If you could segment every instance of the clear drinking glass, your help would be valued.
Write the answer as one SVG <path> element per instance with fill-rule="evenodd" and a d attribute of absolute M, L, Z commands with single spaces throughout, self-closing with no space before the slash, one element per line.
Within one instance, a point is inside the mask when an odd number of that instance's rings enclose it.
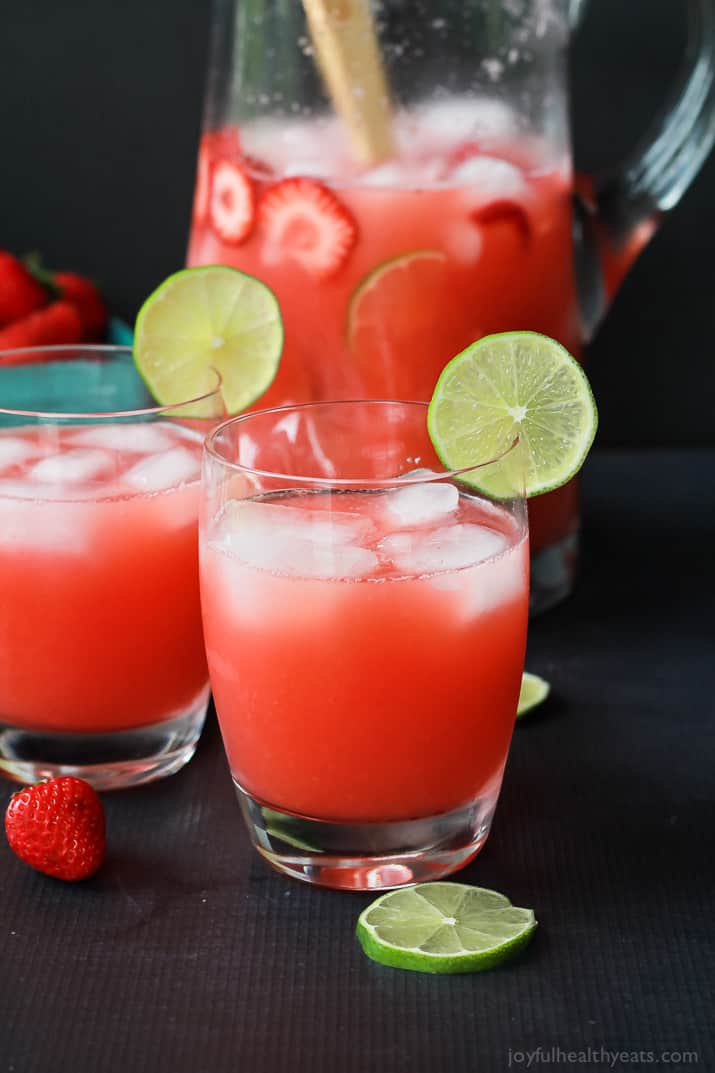
<path fill-rule="evenodd" d="M 654 232 L 664 212 L 676 203 L 710 149 L 715 131 L 715 0 L 687 0 L 691 32 L 682 83 L 647 139 L 621 167 L 591 181 L 572 172 L 567 69 L 571 25 L 583 4 L 577 0 L 238 0 L 214 0 L 213 33 L 188 264 L 225 263 L 259 276 L 277 292 L 285 320 L 285 350 L 278 376 L 260 405 L 340 398 L 429 398 L 443 364 L 476 338 L 497 330 L 530 329 L 552 335 L 577 356 L 595 329 L 624 274 Z M 530 503 L 533 605 L 544 608 L 570 591 L 577 559 L 578 486 L 573 482 Z"/>
<path fill-rule="evenodd" d="M 469 482 L 488 483 L 496 468 L 518 474 L 513 453 L 470 471 L 447 472 L 439 463 L 426 431 L 426 404 L 415 402 L 345 401 L 263 411 L 231 419 L 210 433 L 205 448 L 200 536 L 201 594 L 206 648 L 214 698 L 234 784 L 254 847 L 278 870 L 312 883 L 354 890 L 392 887 L 446 875 L 467 863 L 485 843 L 497 801 L 515 717 L 525 650 L 529 572 L 526 504 L 518 488 L 497 500 L 476 492 Z"/>
<path fill-rule="evenodd" d="M 138 375 L 129 349 L 105 346 L 73 346 L 0 352 L 0 771 L 24 783 L 60 774 L 78 774 L 102 790 L 133 785 L 174 773 L 192 757 L 204 720 L 209 694 L 199 606 L 197 544 L 200 463 L 204 431 L 224 415 L 219 380 L 199 399 L 177 399 L 171 407 L 156 407 Z"/>

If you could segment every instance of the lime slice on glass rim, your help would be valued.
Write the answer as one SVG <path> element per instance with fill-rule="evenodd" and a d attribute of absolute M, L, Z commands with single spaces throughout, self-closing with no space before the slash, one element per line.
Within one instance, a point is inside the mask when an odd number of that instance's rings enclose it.
<path fill-rule="evenodd" d="M 198 397 L 213 386 L 212 369 L 216 369 L 222 378 L 222 393 L 228 414 L 238 413 L 256 401 L 269 387 L 277 372 L 283 345 L 283 326 L 278 302 L 272 291 L 258 279 L 228 266 L 201 266 L 180 271 L 168 277 L 144 302 L 136 321 L 134 348 L 135 364 L 150 392 L 160 405 L 171 405 L 179 400 Z"/>
<path fill-rule="evenodd" d="M 527 944 L 537 925 L 533 910 L 515 907 L 503 894 L 482 888 L 451 882 L 432 882 L 392 891 L 378 898 L 361 913 L 357 925 L 357 935 L 364 952 L 375 961 L 398 968 L 424 972 L 449 974 L 481 971 L 499 965 Z"/>
<path fill-rule="evenodd" d="M 550 693 L 551 687 L 547 681 L 539 676 L 524 670 L 522 677 L 521 687 L 518 701 L 517 718 L 521 717 L 540 705 L 546 700 Z"/>
<path fill-rule="evenodd" d="M 465 469 L 504 455 L 518 438 L 522 482 L 527 496 L 536 496 L 565 484 L 580 470 L 594 439 L 598 421 L 597 409 L 587 377 L 578 362 L 556 341 L 539 333 L 519 331 L 489 335 L 470 345 L 444 368 L 435 388 L 428 410 L 428 431 L 441 462 L 449 469 Z M 514 486 L 506 476 L 506 468 L 490 467 L 462 475 L 462 480 L 481 491 L 497 496 L 507 496 Z"/>

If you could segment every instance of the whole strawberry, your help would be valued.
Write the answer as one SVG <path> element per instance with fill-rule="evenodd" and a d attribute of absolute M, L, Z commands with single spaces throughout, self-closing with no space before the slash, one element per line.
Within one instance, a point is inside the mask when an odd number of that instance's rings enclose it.
<path fill-rule="evenodd" d="M 104 339 L 107 326 L 107 310 L 100 291 L 92 281 L 76 273 L 68 272 L 54 272 L 53 282 L 61 298 L 74 305 L 78 312 L 82 326 L 82 341 L 99 342 Z"/>
<path fill-rule="evenodd" d="M 0 352 L 18 348 L 74 344 L 80 341 L 82 334 L 82 325 L 80 315 L 74 305 L 65 300 L 57 300 L 44 307 L 0 329 Z M 16 360 L 4 357 L 0 353 L 0 365 Z"/>
<path fill-rule="evenodd" d="M 105 852 L 105 823 L 102 803 L 94 789 L 84 780 L 71 776 L 64 776 L 24 788 L 12 796 L 5 814 L 5 829 L 10 847 L 19 858 L 32 867 L 50 876 L 69 881 L 81 880 L 94 874 L 102 863 Z"/>
<path fill-rule="evenodd" d="M 9 252 L 0 250 L 0 327 L 27 316 L 45 306 L 48 301 L 47 291 L 33 276 L 23 264 Z"/>

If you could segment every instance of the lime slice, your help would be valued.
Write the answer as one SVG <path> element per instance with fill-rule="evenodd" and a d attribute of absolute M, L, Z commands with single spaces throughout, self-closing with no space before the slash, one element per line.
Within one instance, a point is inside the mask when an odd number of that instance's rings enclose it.
<path fill-rule="evenodd" d="M 522 680 L 517 709 L 517 718 L 526 714 L 544 702 L 550 693 L 551 687 L 547 681 L 539 676 L 525 671 L 522 676 Z"/>
<path fill-rule="evenodd" d="M 458 298 L 450 281 L 448 257 L 441 251 L 425 249 L 411 251 L 379 264 L 362 279 L 351 296 L 347 319 L 348 344 L 368 393 L 391 398 L 429 397 L 445 363 L 463 343 L 464 314 L 459 315 Z"/>
<path fill-rule="evenodd" d="M 479 971 L 499 965 L 526 944 L 537 926 L 533 910 L 514 907 L 504 895 L 487 889 L 449 882 L 434 882 L 392 891 L 381 896 L 362 912 L 357 922 L 357 935 L 364 952 L 375 961 L 399 968 L 432 973 L 458 973 Z"/>
<path fill-rule="evenodd" d="M 279 305 L 273 292 L 259 280 L 235 269 L 223 266 L 205 266 L 181 271 L 167 278 L 144 302 L 136 321 L 134 355 L 137 368 L 154 398 L 163 406 L 199 396 L 213 387 L 212 367 L 221 374 L 224 403 L 229 414 L 240 412 L 258 399 L 270 385 L 278 369 L 283 343 L 283 329 Z"/>
<path fill-rule="evenodd" d="M 445 367 L 434 391 L 428 413 L 428 431 L 442 463 L 453 470 L 476 465 L 502 455 L 519 437 L 522 484 L 528 496 L 535 496 L 563 485 L 578 472 L 592 444 L 597 426 L 597 410 L 588 380 L 580 365 L 558 342 L 540 334 L 523 331 L 486 336 L 468 347 Z M 513 486 L 499 466 L 465 475 L 464 480 L 489 494 L 506 495 Z"/>
<path fill-rule="evenodd" d="M 317 846 L 301 838 L 289 826 L 291 819 L 284 814 L 263 806 L 262 811 L 266 832 L 271 836 L 295 848 L 312 852 L 322 852 Z M 300 830 L 301 821 L 296 818 L 293 822 L 293 828 Z"/>

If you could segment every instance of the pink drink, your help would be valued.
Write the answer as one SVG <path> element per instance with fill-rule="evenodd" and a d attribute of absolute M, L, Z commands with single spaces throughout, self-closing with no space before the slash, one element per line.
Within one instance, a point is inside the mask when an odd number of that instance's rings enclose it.
<path fill-rule="evenodd" d="M 519 137 L 512 114 L 499 105 L 458 102 L 425 106 L 395 118 L 400 157 L 367 171 L 354 166 L 336 121 L 261 121 L 204 135 L 200 153 L 200 171 L 188 263 L 228 263 L 259 277 L 275 290 L 282 308 L 286 330 L 284 356 L 276 379 L 260 406 L 313 399 L 378 398 L 428 399 L 443 365 L 473 340 L 497 330 L 532 329 L 557 338 L 573 353 L 580 353 L 579 325 L 572 269 L 571 173 L 567 162 L 542 139 Z M 537 550 L 565 537 L 577 524 L 575 484 L 536 500 L 530 507 L 532 547 Z M 228 161 L 250 186 L 252 203 L 242 221 L 232 188 L 212 188 L 212 179 Z M 329 190 L 332 208 L 324 207 L 323 230 L 312 233 L 305 188 L 295 184 L 298 176 Z M 282 194 L 292 199 L 295 216 L 279 232 L 276 227 L 275 200 Z M 338 246 L 339 219 L 354 229 L 346 253 Z M 300 197 L 306 201 L 306 218 L 299 220 Z M 231 219 L 240 225 L 233 236 L 225 226 Z"/>
<path fill-rule="evenodd" d="M 29 730 L 95 733 L 136 728 L 166 720 L 195 707 L 206 689 L 207 675 L 202 639 L 197 574 L 197 529 L 201 436 L 168 421 L 152 423 L 15 427 L 0 432 L 0 722 Z"/>
<path fill-rule="evenodd" d="M 382 493 L 299 493 L 227 502 L 204 526 L 201 555 L 202 602 L 209 669 L 222 732 L 234 780 L 252 797 L 272 807 L 323 820 L 361 822 L 406 820 L 445 813 L 478 799 L 495 800 L 513 727 L 525 647 L 528 592 L 528 542 L 523 523 L 488 502 L 459 494 L 453 485 L 412 485 Z"/>

